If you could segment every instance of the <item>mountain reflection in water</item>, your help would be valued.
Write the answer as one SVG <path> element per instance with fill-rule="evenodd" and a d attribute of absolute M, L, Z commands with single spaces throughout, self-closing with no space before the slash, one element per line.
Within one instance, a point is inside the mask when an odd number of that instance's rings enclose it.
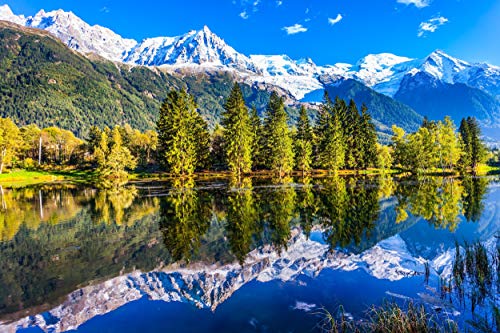
<path fill-rule="evenodd" d="M 490 239 L 498 230 L 498 221 L 494 217 L 481 218 L 486 205 L 496 205 L 496 201 L 484 202 L 489 187 L 496 195 L 496 182 L 487 178 L 441 178 L 397 179 L 373 177 L 331 177 L 270 180 L 261 178 L 233 180 L 166 182 L 144 182 L 110 190 L 98 190 L 90 187 L 71 185 L 48 185 L 17 189 L 1 189 L 0 203 L 0 322 L 20 321 L 3 327 L 13 330 L 15 325 L 26 327 L 36 324 L 43 328 L 59 331 L 75 328 L 98 314 L 106 313 L 142 296 L 167 301 L 183 301 L 214 309 L 249 281 L 294 280 L 301 274 L 316 276 L 325 267 L 350 271 L 362 268 L 375 277 L 392 281 L 422 274 L 424 261 L 445 255 L 453 246 L 456 232 L 464 222 L 465 234 L 471 241 Z M 75 315 L 75 303 L 84 308 L 83 301 L 102 305 L 101 309 L 78 319 Z M 417 222 L 430 225 L 437 231 L 432 235 L 418 235 Z M 449 260 L 435 267 L 437 273 L 443 273 Z M 110 302 L 97 301 L 103 294 Z"/>

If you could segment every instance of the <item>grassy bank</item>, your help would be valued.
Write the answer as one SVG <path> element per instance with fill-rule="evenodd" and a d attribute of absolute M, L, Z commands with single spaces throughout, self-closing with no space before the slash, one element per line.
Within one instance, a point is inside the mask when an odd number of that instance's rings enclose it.
<path fill-rule="evenodd" d="M 49 183 L 63 181 L 83 182 L 91 180 L 93 173 L 88 171 L 74 170 L 48 171 L 42 171 L 15 170 L 8 173 L 0 174 L 0 185 L 6 187 L 20 187 L 43 183 Z"/>

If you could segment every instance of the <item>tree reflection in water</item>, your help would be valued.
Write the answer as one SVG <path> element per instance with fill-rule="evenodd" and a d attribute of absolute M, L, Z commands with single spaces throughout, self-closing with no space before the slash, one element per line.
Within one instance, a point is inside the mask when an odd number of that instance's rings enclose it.
<path fill-rule="evenodd" d="M 172 189 L 169 194 L 160 204 L 160 228 L 163 235 L 163 241 L 165 246 L 175 261 L 186 260 L 188 263 L 192 257 L 199 249 L 201 237 L 208 231 L 209 225 L 209 218 L 202 213 L 205 211 L 204 207 L 200 207 L 197 190 L 194 189 L 194 183 L 193 179 L 181 179 L 174 181 Z"/>
<path fill-rule="evenodd" d="M 461 179 L 446 177 L 426 177 L 424 178 L 418 178 L 411 181 L 403 181 L 397 182 L 395 193 L 398 201 L 396 222 L 401 222 L 406 220 L 410 214 L 422 217 L 437 228 L 446 229 L 455 231 L 460 221 L 460 215 L 463 215 L 469 221 L 478 221 L 482 213 L 483 208 L 482 201 L 489 181 L 485 178 L 474 178 L 468 177 Z"/>

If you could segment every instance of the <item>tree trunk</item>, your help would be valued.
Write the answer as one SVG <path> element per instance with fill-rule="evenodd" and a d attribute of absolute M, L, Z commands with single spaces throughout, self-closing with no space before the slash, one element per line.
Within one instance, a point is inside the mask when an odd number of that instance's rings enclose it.
<path fill-rule="evenodd" d="M 4 148 L 1 153 L 0 160 L 1 160 L 0 163 L 0 174 L 2 174 L 4 165 L 4 159 L 6 155 L 6 148 Z"/>
<path fill-rule="evenodd" d="M 5 200 L 4 195 L 3 187 L 0 184 L 0 193 L 1 197 L 2 209 L 5 210 L 7 209 L 7 205 Z"/>
<path fill-rule="evenodd" d="M 39 141 L 38 158 L 38 163 L 39 167 L 41 165 L 41 161 L 42 147 L 42 136 L 40 136 Z"/>

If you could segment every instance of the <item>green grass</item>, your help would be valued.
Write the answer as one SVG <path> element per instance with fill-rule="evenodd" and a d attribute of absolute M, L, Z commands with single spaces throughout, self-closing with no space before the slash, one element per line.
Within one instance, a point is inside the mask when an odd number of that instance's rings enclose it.
<path fill-rule="evenodd" d="M 345 316 L 344 311 L 341 306 L 338 312 L 341 314 L 337 318 L 324 309 L 323 320 L 319 326 L 324 332 L 333 333 L 345 333 L 350 332 L 357 333 L 374 332 L 381 333 L 392 332 L 396 333 L 405 332 L 438 333 L 443 332 L 447 332 L 451 333 L 458 332 L 458 327 L 454 322 L 450 321 L 441 320 L 434 315 L 427 312 L 423 305 L 417 305 L 410 301 L 404 308 L 395 303 L 386 303 L 381 306 L 372 306 L 368 312 L 368 320 L 356 322 L 348 320 Z"/>
<path fill-rule="evenodd" d="M 88 171 L 75 170 L 55 171 L 39 171 L 17 170 L 12 171 L 12 172 L 0 174 L 0 185 L 4 187 L 20 187 L 43 183 L 48 183 L 60 181 L 87 182 L 93 180 L 93 173 Z"/>

